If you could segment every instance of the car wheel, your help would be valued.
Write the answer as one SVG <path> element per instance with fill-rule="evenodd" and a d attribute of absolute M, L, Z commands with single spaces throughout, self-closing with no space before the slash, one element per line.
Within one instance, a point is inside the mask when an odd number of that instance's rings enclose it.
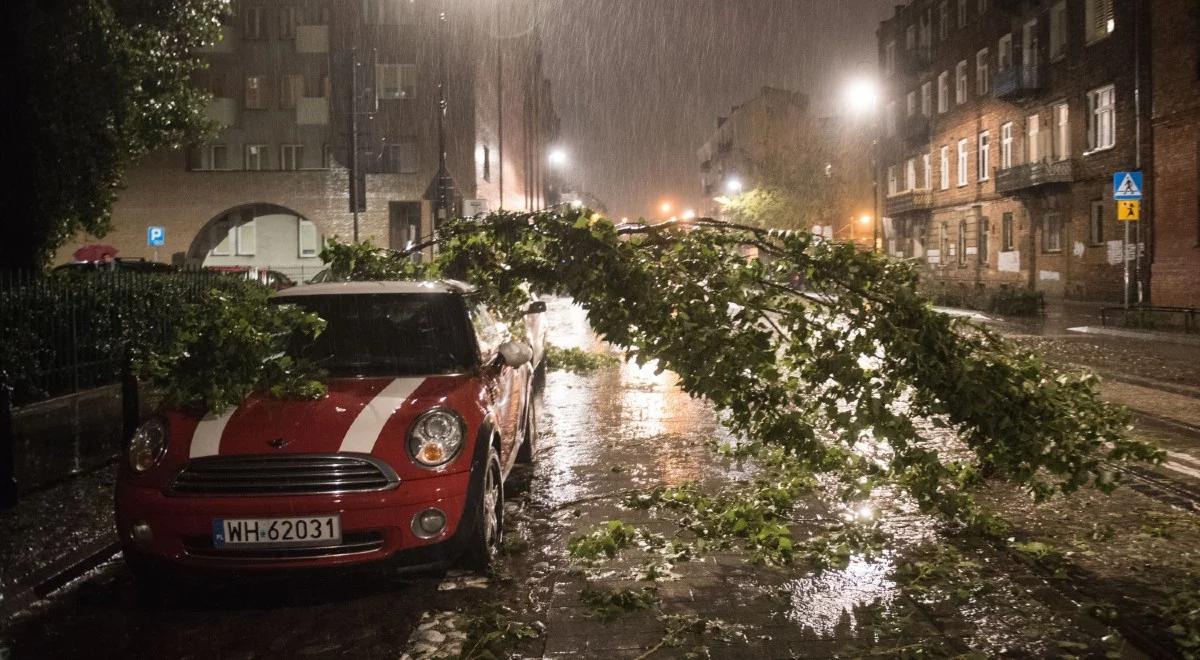
<path fill-rule="evenodd" d="M 473 570 L 486 571 L 498 553 L 502 543 L 504 507 L 503 494 L 504 490 L 503 477 L 499 456 L 494 446 L 489 446 L 486 462 L 480 477 L 481 480 L 479 498 L 470 506 L 474 506 L 473 525 L 462 561 L 465 567 Z"/>
<path fill-rule="evenodd" d="M 160 606 L 164 604 L 169 587 L 173 581 L 167 570 L 134 552 L 125 549 L 124 554 L 126 563 L 133 577 L 134 588 L 138 604 L 143 607 L 150 608 Z"/>
<path fill-rule="evenodd" d="M 517 451 L 516 462 L 520 464 L 530 464 L 533 462 L 535 449 L 535 440 L 537 436 L 535 411 L 531 400 L 526 406 L 526 410 L 524 430 L 521 443 Z"/>

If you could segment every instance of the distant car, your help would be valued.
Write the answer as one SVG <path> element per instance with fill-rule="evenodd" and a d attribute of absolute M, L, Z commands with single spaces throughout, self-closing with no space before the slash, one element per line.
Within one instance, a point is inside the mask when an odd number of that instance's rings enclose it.
<path fill-rule="evenodd" d="M 337 281 L 333 275 L 332 270 L 328 268 L 325 268 L 320 271 L 306 282 L 309 284 L 325 283 Z"/>
<path fill-rule="evenodd" d="M 204 413 L 172 409 L 142 425 L 130 441 L 120 466 L 116 494 L 117 529 L 127 561 L 144 587 L 161 588 L 172 569 L 260 571 L 340 566 L 387 561 L 403 566 L 445 565 L 459 559 L 473 569 L 487 565 L 501 544 L 505 480 L 516 461 L 531 461 L 535 419 L 531 403 L 533 375 L 540 365 L 545 302 L 532 301 L 525 311 L 527 342 L 518 339 L 462 283 L 444 282 L 342 282 L 298 287 L 275 295 L 274 304 L 293 304 L 317 313 L 328 322 L 323 334 L 303 352 L 327 370 L 327 394 L 319 400 L 283 400 L 255 393 L 234 409 Z"/>
<path fill-rule="evenodd" d="M 240 274 L 251 280 L 257 281 L 278 291 L 296 286 L 296 282 L 286 275 L 276 270 L 243 266 L 207 266 L 208 270 L 235 275 Z"/>
<path fill-rule="evenodd" d="M 54 268 L 52 272 L 77 272 L 86 273 L 120 271 L 127 272 L 157 273 L 162 274 L 179 272 L 179 268 L 169 264 L 141 259 L 117 258 L 110 261 L 97 260 L 93 261 L 80 261 L 62 264 Z"/>

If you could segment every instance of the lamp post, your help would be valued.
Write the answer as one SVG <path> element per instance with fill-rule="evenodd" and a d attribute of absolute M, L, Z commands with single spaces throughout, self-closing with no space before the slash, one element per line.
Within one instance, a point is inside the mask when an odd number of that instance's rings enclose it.
<path fill-rule="evenodd" d="M 871 131 L 870 170 L 872 187 L 873 233 L 872 252 L 878 252 L 880 243 L 880 224 L 879 177 L 879 128 L 877 107 L 878 97 L 878 88 L 876 83 L 868 78 L 861 77 L 850 81 L 845 90 L 845 102 L 850 115 L 856 118 L 866 118 Z"/>

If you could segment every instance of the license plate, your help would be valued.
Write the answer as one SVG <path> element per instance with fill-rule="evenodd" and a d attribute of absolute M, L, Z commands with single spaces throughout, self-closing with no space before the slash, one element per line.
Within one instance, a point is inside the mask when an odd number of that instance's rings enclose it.
<path fill-rule="evenodd" d="M 308 546 L 339 545 L 341 540 L 340 515 L 275 518 L 224 519 L 213 519 L 213 541 L 216 548 L 259 546 Z"/>

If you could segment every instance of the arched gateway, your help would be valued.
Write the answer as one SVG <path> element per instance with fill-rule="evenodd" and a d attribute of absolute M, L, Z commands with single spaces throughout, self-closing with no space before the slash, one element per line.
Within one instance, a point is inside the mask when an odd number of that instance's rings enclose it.
<path fill-rule="evenodd" d="M 286 207 L 267 203 L 249 203 L 225 210 L 207 222 L 193 239 L 187 253 L 187 263 L 220 268 L 243 267 L 260 270 L 270 269 L 280 272 L 297 282 L 306 281 L 322 269 L 323 265 L 318 256 L 321 248 L 322 238 L 319 227 L 301 214 Z"/>

